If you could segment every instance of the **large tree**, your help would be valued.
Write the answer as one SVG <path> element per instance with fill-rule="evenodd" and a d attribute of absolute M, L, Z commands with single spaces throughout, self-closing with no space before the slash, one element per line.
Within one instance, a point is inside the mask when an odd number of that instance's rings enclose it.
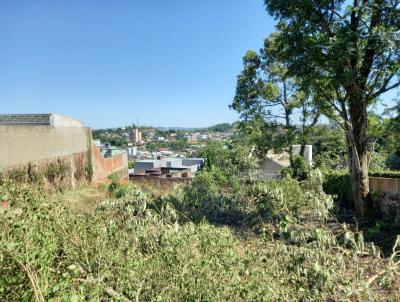
<path fill-rule="evenodd" d="M 367 131 L 369 106 L 377 102 L 382 94 L 399 86 L 400 52 L 400 13 L 399 8 L 400 0 L 355 0 L 351 1 L 339 0 L 265 0 L 267 12 L 279 20 L 278 27 L 281 33 L 279 37 L 279 54 L 287 64 L 290 73 L 303 78 L 320 95 L 320 105 L 325 108 L 326 115 L 338 122 L 345 131 L 349 157 L 349 166 L 352 183 L 353 198 L 359 216 L 364 216 L 372 206 L 369 192 L 368 169 L 368 148 Z"/>
<path fill-rule="evenodd" d="M 259 132 L 259 140 L 257 140 L 257 146 L 261 154 L 267 149 L 283 149 L 288 151 L 290 157 L 290 161 L 293 165 L 293 158 L 292 145 L 296 139 L 296 132 L 297 128 L 294 121 L 294 116 L 295 110 L 301 116 L 300 139 L 303 147 L 306 143 L 310 128 L 310 124 L 315 124 L 318 119 L 318 114 L 311 105 L 311 97 L 307 90 L 302 88 L 297 78 L 290 75 L 284 61 L 280 61 L 277 52 L 276 35 L 272 34 L 269 38 L 265 40 L 264 46 L 259 53 L 249 50 L 243 58 L 243 62 L 244 68 L 238 78 L 235 96 L 231 107 L 240 113 L 243 120 L 247 122 L 243 125 L 250 125 L 252 132 Z M 275 137 L 275 139 L 266 141 L 265 137 Z"/>
<path fill-rule="evenodd" d="M 398 100 L 396 106 L 386 109 L 384 113 L 390 115 L 384 121 L 385 130 L 382 136 L 384 142 L 384 146 L 385 151 L 389 154 L 389 158 L 387 160 L 387 164 L 390 168 L 400 170 L 400 100 Z"/>

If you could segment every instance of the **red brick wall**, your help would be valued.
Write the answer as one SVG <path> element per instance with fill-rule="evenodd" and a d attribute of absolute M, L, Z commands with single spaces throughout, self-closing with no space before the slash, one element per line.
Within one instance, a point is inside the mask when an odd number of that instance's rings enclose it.
<path fill-rule="evenodd" d="M 115 173 L 120 176 L 121 180 L 128 180 L 128 168 L 127 153 L 120 154 L 109 158 L 104 158 L 102 154 L 100 149 L 96 145 L 92 144 L 92 161 L 93 173 L 92 182 L 96 183 L 100 182 L 107 181 L 109 175 Z"/>
<path fill-rule="evenodd" d="M 180 184 L 189 185 L 193 182 L 191 177 L 185 178 L 186 177 L 174 178 L 161 177 L 153 176 L 155 177 L 149 176 L 134 176 L 129 179 L 131 182 L 141 184 L 153 186 L 157 188 L 166 189 L 170 189 L 176 184 Z"/>

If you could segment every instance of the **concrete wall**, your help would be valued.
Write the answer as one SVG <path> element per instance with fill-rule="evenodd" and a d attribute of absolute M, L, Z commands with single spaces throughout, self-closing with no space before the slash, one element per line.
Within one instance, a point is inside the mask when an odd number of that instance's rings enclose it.
<path fill-rule="evenodd" d="M 143 171 L 155 169 L 162 167 L 178 168 L 185 169 L 185 168 L 189 169 L 194 173 L 198 171 L 203 167 L 204 163 L 204 159 L 198 158 L 167 158 L 160 160 L 142 160 L 136 161 L 134 167 L 135 173 L 139 173 Z"/>
<path fill-rule="evenodd" d="M 36 163 L 45 160 L 68 156 L 74 154 L 88 151 L 88 143 L 91 138 L 91 133 L 89 128 L 58 128 L 47 126 L 4 125 L 0 126 L 0 172 L 26 163 Z"/>
<path fill-rule="evenodd" d="M 43 172 L 49 164 L 53 162 L 62 161 L 62 164 L 68 166 L 67 176 L 63 177 L 63 182 L 68 183 L 73 186 L 79 181 L 83 181 L 88 179 L 88 171 L 91 164 L 92 171 L 92 182 L 98 182 L 105 181 L 110 174 L 115 173 L 124 179 L 128 179 L 128 161 L 126 151 L 120 154 L 109 158 L 104 158 L 101 153 L 99 148 L 92 143 L 91 128 L 78 127 L 80 122 L 66 119 L 62 116 L 57 123 L 63 123 L 63 126 L 55 127 L 47 125 L 0 125 L 0 173 L 5 174 L 13 170 L 19 170 L 26 171 L 26 166 L 32 165 L 36 172 Z"/>
<path fill-rule="evenodd" d="M 304 158 L 307 164 L 310 166 L 312 165 L 312 145 L 305 145 L 304 154 Z M 294 155 L 299 155 L 301 150 L 301 145 L 292 145 L 293 156 Z"/>
<path fill-rule="evenodd" d="M 376 207 L 379 211 L 383 218 L 388 221 L 394 222 L 400 225 L 400 178 L 369 177 L 370 184 L 370 188 L 373 193 L 373 199 Z"/>
<path fill-rule="evenodd" d="M 369 179 L 370 183 L 370 187 L 371 191 L 379 193 L 400 193 L 400 178 L 394 178 L 374 177 L 370 177 Z"/>
<path fill-rule="evenodd" d="M 58 114 L 52 113 L 50 116 L 50 125 L 54 127 L 83 127 L 83 123 L 77 120 L 66 116 L 62 116 Z"/>
<path fill-rule="evenodd" d="M 134 167 L 135 173 L 138 173 L 143 171 L 150 170 L 157 168 L 159 168 L 162 166 L 163 162 L 159 160 L 141 160 L 135 162 Z"/>
<path fill-rule="evenodd" d="M 260 169 L 266 173 L 270 174 L 274 174 L 278 175 L 284 167 L 280 165 L 274 161 L 268 158 L 265 158 L 260 164 Z"/>

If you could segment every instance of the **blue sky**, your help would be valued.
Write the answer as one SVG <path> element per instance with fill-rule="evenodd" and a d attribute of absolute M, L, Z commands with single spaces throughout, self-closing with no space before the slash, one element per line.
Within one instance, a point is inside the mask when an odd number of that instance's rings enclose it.
<path fill-rule="evenodd" d="M 196 1 L 192 0 L 114 1 L 65 1 L 0 1 L 0 113 L 55 112 L 77 118 L 89 126 L 96 128 L 124 126 L 135 122 L 138 114 L 141 124 L 157 126 L 174 126 L 197 127 L 237 120 L 237 115 L 228 108 L 234 95 L 237 75 L 242 69 L 241 58 L 248 49 L 260 49 L 263 40 L 274 28 L 274 21 L 265 12 L 262 0 L 214 0 Z"/>

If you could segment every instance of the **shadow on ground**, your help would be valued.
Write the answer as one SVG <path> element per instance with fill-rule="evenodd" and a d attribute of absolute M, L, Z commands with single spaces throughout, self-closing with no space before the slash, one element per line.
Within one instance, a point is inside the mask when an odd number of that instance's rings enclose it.
<path fill-rule="evenodd" d="M 369 242 L 373 242 L 376 246 L 380 248 L 385 257 L 391 256 L 393 247 L 398 236 L 400 236 L 400 225 L 382 220 L 382 218 L 380 217 L 371 218 L 363 220 L 358 220 L 354 210 L 349 208 L 340 208 L 340 211 L 336 214 L 337 218 L 340 223 L 345 223 L 350 227 L 352 231 L 357 232 L 363 232 L 364 237 L 365 241 Z"/>

